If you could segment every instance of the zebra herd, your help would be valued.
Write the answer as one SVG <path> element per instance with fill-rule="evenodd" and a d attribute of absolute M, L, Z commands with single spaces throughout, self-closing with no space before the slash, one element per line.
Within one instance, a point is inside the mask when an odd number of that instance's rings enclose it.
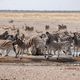
<path fill-rule="evenodd" d="M 73 33 L 65 31 L 66 32 L 60 33 L 59 32 L 53 33 L 47 32 L 43 34 L 35 36 L 32 37 L 26 40 L 25 41 L 25 37 L 23 34 L 20 38 L 19 35 L 19 31 L 18 29 L 16 35 L 11 35 L 7 32 L 9 31 L 6 31 L 2 34 L 0 36 L 0 49 L 2 50 L 1 54 L 3 54 L 4 49 L 6 51 L 6 55 L 4 56 L 8 56 L 9 52 L 12 50 L 15 52 L 16 56 L 15 55 L 16 59 L 19 55 L 23 55 L 26 50 L 27 55 L 28 54 L 31 54 L 37 56 L 42 55 L 47 59 L 48 59 L 53 56 L 57 54 L 58 55 L 57 59 L 59 59 L 59 55 L 62 53 L 64 53 L 66 55 L 72 55 L 73 57 L 75 56 L 75 52 L 79 52 L 78 51 L 80 47 L 80 34 L 76 32 Z M 72 49 L 74 53 L 73 55 L 72 53 Z"/>

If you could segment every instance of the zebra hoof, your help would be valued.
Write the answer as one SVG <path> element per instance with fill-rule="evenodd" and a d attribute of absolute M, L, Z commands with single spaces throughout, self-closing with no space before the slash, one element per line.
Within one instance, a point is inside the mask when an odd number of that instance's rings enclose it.
<path fill-rule="evenodd" d="M 16 55 L 15 58 L 18 58 Z"/>
<path fill-rule="evenodd" d="M 74 55 L 71 56 L 76 57 Z"/>
<path fill-rule="evenodd" d="M 22 58 L 21 56 L 20 61 Z"/>
<path fill-rule="evenodd" d="M 48 60 L 51 58 L 49 57 L 45 58 Z"/>
<path fill-rule="evenodd" d="M 5 57 L 8 56 L 6 53 Z"/>
<path fill-rule="evenodd" d="M 46 55 L 43 56 L 46 58 Z"/>
<path fill-rule="evenodd" d="M 59 58 L 56 59 L 59 60 Z"/>
<path fill-rule="evenodd" d="M 45 56 L 47 55 L 44 56 L 47 61 L 49 58 L 49 56 Z"/>
<path fill-rule="evenodd" d="M 45 59 L 47 59 L 47 55 L 46 54 L 44 55 Z"/>

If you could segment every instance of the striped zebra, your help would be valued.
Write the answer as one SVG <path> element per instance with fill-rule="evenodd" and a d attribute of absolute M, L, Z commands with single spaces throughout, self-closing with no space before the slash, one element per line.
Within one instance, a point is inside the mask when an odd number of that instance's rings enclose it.
<path fill-rule="evenodd" d="M 3 54 L 3 51 L 6 51 L 6 55 L 4 56 L 8 56 L 8 55 L 11 50 L 15 51 L 13 46 L 13 42 L 9 40 L 0 40 L 0 49 L 2 50 L 1 54 Z"/>
<path fill-rule="evenodd" d="M 32 55 L 45 55 L 46 53 L 46 49 L 45 44 L 46 46 L 46 40 L 47 38 L 45 34 L 41 34 L 40 36 L 38 35 L 33 37 L 28 40 L 26 44 L 27 48 L 30 47 L 31 47 L 31 51 Z"/>
<path fill-rule="evenodd" d="M 75 57 L 80 56 L 80 53 L 79 55 L 74 53 L 77 52 L 78 54 L 80 47 L 80 38 L 78 34 L 79 33 L 74 33 L 73 39 L 74 43 L 74 51 L 73 58 L 75 56 L 77 56 Z"/>
<path fill-rule="evenodd" d="M 29 48 L 33 45 L 33 39 L 29 39 L 24 41 L 18 38 L 14 41 L 13 46 L 14 50 L 16 54 L 16 59 L 19 55 L 23 55 L 25 50 L 27 50 L 28 52 Z M 21 58 L 22 58 L 22 57 L 21 56 Z"/>
<path fill-rule="evenodd" d="M 48 58 L 54 55 L 52 53 L 53 50 L 55 56 L 55 52 L 58 51 L 58 58 L 56 59 L 58 59 L 61 51 L 62 51 L 66 54 L 68 51 L 70 55 L 71 51 L 70 47 L 71 47 L 70 41 L 65 41 L 67 40 L 63 41 L 58 40 L 61 38 L 59 37 L 58 36 L 56 41 L 53 37 L 54 36 L 51 36 L 48 32 L 47 34 L 48 38 L 46 42 L 47 52 L 49 54 Z"/>
<path fill-rule="evenodd" d="M 53 55 L 52 54 L 52 50 L 53 51 L 55 56 L 55 52 L 58 51 L 58 58 L 56 59 L 58 59 L 61 51 L 63 51 L 66 55 L 68 51 L 70 55 L 71 51 L 70 46 L 71 48 L 70 42 L 66 41 L 62 42 L 55 42 L 53 41 L 48 44 L 46 44 L 47 46 L 47 51 L 49 55 Z M 49 58 L 50 56 L 47 57 Z"/>

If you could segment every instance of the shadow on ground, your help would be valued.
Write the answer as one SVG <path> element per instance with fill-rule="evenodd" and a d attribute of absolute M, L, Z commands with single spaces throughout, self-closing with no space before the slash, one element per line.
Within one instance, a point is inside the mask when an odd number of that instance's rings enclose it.
<path fill-rule="evenodd" d="M 80 58 L 60 58 L 57 60 L 56 58 L 52 58 L 48 60 L 44 58 L 40 57 L 42 58 L 38 57 L 27 57 L 19 58 L 11 57 L 7 56 L 9 57 L 1 57 L 0 59 L 0 63 L 5 63 L 3 62 L 8 63 L 38 63 L 49 62 L 54 63 L 52 62 L 65 63 L 72 63 L 78 61 L 80 61 Z"/>

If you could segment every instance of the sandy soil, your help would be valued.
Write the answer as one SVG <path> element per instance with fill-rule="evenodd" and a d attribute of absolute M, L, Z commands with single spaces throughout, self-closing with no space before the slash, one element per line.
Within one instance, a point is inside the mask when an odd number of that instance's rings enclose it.
<path fill-rule="evenodd" d="M 14 32 L 15 34 L 15 31 L 11 31 L 10 28 L 11 27 L 15 26 L 17 28 L 21 29 L 20 32 L 25 34 L 28 35 L 32 35 L 32 33 L 33 33 L 34 36 L 36 31 L 41 32 L 45 32 L 45 25 L 49 25 L 50 27 L 49 31 L 51 32 L 59 30 L 58 29 L 58 25 L 61 24 L 65 24 L 67 26 L 67 30 L 70 31 L 75 32 L 75 31 L 79 32 L 80 30 L 80 15 L 79 11 L 78 13 L 73 12 L 75 13 L 35 13 L 37 12 L 33 13 L 18 13 L 14 12 L 16 13 L 12 13 L 6 12 L 8 13 L 3 12 L 1 13 L 0 13 L 0 32 L 1 34 L 4 30 L 8 30 L 10 33 L 11 34 Z M 33 27 L 32 26 L 34 27 L 34 31 L 33 32 L 26 32 L 24 30 L 25 23 L 27 26 Z M 13 23 L 9 23 L 10 19 L 11 20 L 15 21 Z M 10 29 L 5 29 L 1 28 L 1 27 L 5 27 L 4 28 L 8 27 Z"/>
<path fill-rule="evenodd" d="M 77 62 L 75 59 L 67 58 L 60 58 L 59 60 L 55 60 L 57 59 L 55 58 L 48 60 L 46 60 L 42 57 L 28 56 L 30 57 L 23 57 L 20 61 L 20 58 L 8 57 L 6 57 L 0 58 L 0 80 L 79 80 L 80 76 L 80 61 Z"/>
<path fill-rule="evenodd" d="M 24 66 L 20 65 L 22 66 L 18 65 L 20 66 L 16 65 L 18 66 L 8 65 L 0 65 L 0 80 L 79 80 L 80 76 L 80 67 L 78 66 Z"/>

